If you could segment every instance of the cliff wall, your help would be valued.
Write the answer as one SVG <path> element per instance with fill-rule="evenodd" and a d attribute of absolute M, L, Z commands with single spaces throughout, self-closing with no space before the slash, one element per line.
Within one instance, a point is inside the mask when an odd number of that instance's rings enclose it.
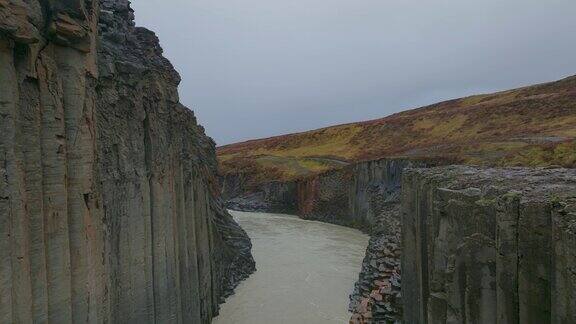
<path fill-rule="evenodd" d="M 376 232 L 396 226 L 400 223 L 389 218 L 383 219 L 384 214 L 397 208 L 399 201 L 402 172 L 405 168 L 425 165 L 425 163 L 403 159 L 382 159 L 380 160 L 361 162 L 338 170 L 334 170 L 310 177 L 298 181 L 297 203 L 299 214 L 302 218 L 319 220 L 354 227 L 370 232 Z"/>
<path fill-rule="evenodd" d="M 249 186 L 242 174 L 228 175 L 222 178 L 223 197 L 227 202 L 227 206 L 232 209 L 248 211 L 258 211 L 288 213 L 295 213 L 305 219 L 318 220 L 358 228 L 369 232 L 381 227 L 383 211 L 397 208 L 399 203 L 402 169 L 409 167 L 423 166 L 430 163 L 403 159 L 383 159 L 379 160 L 362 162 L 293 181 L 281 182 L 277 181 L 260 184 L 256 189 Z"/>
<path fill-rule="evenodd" d="M 411 170 L 404 174 L 402 194 L 402 295 L 405 323 L 576 323 L 576 289 L 576 274 L 574 270 L 576 245 L 574 229 L 576 225 L 576 171 L 563 169 L 488 169 L 454 166 L 453 167 Z"/>
<path fill-rule="evenodd" d="M 162 53 L 157 38 L 148 30 L 135 27 L 129 1 L 92 0 L 44 1 L 0 0 L 0 212 L 0 323 L 48 322 L 166 322 L 209 323 L 223 299 L 239 281 L 254 269 L 248 237 L 222 207 L 218 199 L 214 143 L 206 136 L 191 112 L 179 103 L 177 91 L 179 77 Z"/>
<path fill-rule="evenodd" d="M 354 314 L 351 323 L 377 323 L 398 322 L 402 319 L 400 258 L 402 253 L 400 246 L 401 223 L 399 214 L 402 178 L 405 170 L 414 167 L 425 167 L 433 162 L 415 161 L 400 159 L 384 159 L 361 163 L 353 167 L 353 180 L 348 192 L 349 215 L 355 218 L 353 224 L 362 224 L 360 228 L 369 232 L 371 236 L 358 280 L 350 297 L 349 311 Z"/>
<path fill-rule="evenodd" d="M 293 214 L 297 213 L 297 182 L 292 181 L 284 182 L 275 181 L 260 184 L 256 189 L 247 184 L 243 175 L 238 175 L 228 175 L 221 179 L 222 185 L 222 196 L 226 203 L 227 208 L 234 210 L 249 211 L 255 211 L 277 213 L 284 213 Z"/>

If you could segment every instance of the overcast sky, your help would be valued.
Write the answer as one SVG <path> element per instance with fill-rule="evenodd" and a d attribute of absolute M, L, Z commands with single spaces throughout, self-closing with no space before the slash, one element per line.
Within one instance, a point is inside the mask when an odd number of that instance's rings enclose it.
<path fill-rule="evenodd" d="M 558 79 L 576 73 L 576 0 L 568 0 L 254 0 L 132 0 L 138 24 L 157 31 L 166 54 L 183 78 L 180 89 L 181 101 L 195 111 L 208 133 L 220 145 L 243 140 L 306 130 L 342 123 L 379 118 L 399 111 L 466 95 L 499 90 Z"/>

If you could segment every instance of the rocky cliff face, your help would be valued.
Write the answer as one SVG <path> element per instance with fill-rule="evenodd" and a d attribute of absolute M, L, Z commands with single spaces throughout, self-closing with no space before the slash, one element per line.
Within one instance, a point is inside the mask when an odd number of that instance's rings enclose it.
<path fill-rule="evenodd" d="M 576 263 L 576 171 L 561 169 L 487 169 L 453 166 L 455 167 L 410 170 L 403 177 L 402 202 L 402 298 L 404 306 L 404 323 L 576 323 L 576 273 L 573 268 Z"/>
<path fill-rule="evenodd" d="M 284 182 L 274 181 L 260 184 L 258 188 L 254 189 L 246 184 L 244 176 L 240 175 L 230 175 L 221 179 L 222 185 L 222 196 L 226 201 L 226 206 L 230 209 L 244 211 L 255 211 L 277 213 L 286 213 L 293 214 L 297 212 L 297 182 L 292 181 Z"/>
<path fill-rule="evenodd" d="M 241 175 L 229 175 L 222 178 L 223 186 L 223 196 L 227 201 L 228 207 L 239 210 L 293 213 L 297 213 L 301 218 L 323 221 L 358 228 L 368 232 L 381 230 L 392 226 L 393 219 L 382 220 L 382 211 L 387 210 L 398 209 L 399 203 L 401 180 L 401 175 L 404 168 L 427 165 L 431 163 L 413 160 L 401 159 L 383 159 L 379 160 L 362 162 L 293 181 L 282 182 L 276 181 L 261 184 L 256 188 L 249 188 Z"/>
<path fill-rule="evenodd" d="M 93 0 L 48 1 L 0 0 L 0 230 L 0 322 L 171 322 L 208 323 L 217 311 L 218 305 L 238 281 L 254 270 L 249 238 L 221 206 L 217 196 L 215 148 L 190 111 L 179 104 L 177 92 L 179 77 L 162 53 L 156 37 L 148 30 L 135 27 L 129 1 Z"/>
<path fill-rule="evenodd" d="M 377 323 L 398 322 L 402 317 L 402 311 L 400 287 L 401 279 L 400 258 L 401 254 L 400 243 L 400 235 L 401 227 L 399 214 L 401 185 L 404 170 L 413 167 L 424 167 L 430 163 L 400 159 L 384 159 L 361 163 L 354 166 L 353 171 L 354 176 L 348 197 L 350 207 L 348 213 L 357 220 L 353 223 L 366 224 L 360 227 L 370 232 L 371 236 L 359 277 L 352 294 L 349 309 L 354 315 L 352 319 L 352 323 Z"/>
<path fill-rule="evenodd" d="M 358 228 L 370 232 L 377 232 L 391 228 L 398 228 L 399 221 L 384 217 L 383 213 L 392 211 L 398 208 L 402 173 L 406 167 L 423 166 L 427 163 L 402 159 L 383 159 L 358 163 L 339 170 L 330 171 L 298 181 L 297 203 L 299 214 L 303 218 L 319 220 Z"/>

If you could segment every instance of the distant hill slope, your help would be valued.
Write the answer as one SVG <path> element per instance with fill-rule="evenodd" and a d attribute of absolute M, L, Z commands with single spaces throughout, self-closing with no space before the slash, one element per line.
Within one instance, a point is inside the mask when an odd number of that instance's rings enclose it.
<path fill-rule="evenodd" d="M 221 171 L 224 175 L 245 173 L 253 183 L 272 180 L 289 180 L 339 167 L 351 162 L 389 157 L 408 157 L 418 159 L 441 159 L 465 164 L 542 166 L 558 165 L 576 167 L 576 75 L 559 81 L 490 94 L 467 97 L 395 114 L 381 119 L 335 126 L 311 131 L 243 142 L 218 148 L 218 155 L 221 166 Z"/>

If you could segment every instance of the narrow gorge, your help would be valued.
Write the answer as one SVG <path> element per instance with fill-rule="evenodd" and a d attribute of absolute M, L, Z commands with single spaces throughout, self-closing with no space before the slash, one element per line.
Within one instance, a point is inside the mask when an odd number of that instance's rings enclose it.
<path fill-rule="evenodd" d="M 359 229 L 371 236 L 357 281 L 350 295 L 351 324 L 392 323 L 422 324 L 429 323 L 576 323 L 575 273 L 576 179 L 576 132 L 576 76 L 557 81 L 494 93 L 455 99 L 373 120 L 242 142 L 217 148 L 222 176 L 223 196 L 229 209 L 295 214 L 304 219 L 321 221 Z"/>
<path fill-rule="evenodd" d="M 178 89 L 182 78 L 164 54 L 156 33 L 138 26 L 129 0 L 0 0 L 0 323 L 227 323 L 474 324 L 576 324 L 576 75 L 548 83 L 447 101 L 377 119 L 216 147 L 193 111 L 181 103 Z M 210 30 L 211 41 L 220 45 L 219 30 Z M 222 122 L 239 123 L 230 116 L 222 116 Z M 233 20 L 218 11 L 219 22 Z M 203 83 L 226 83 L 205 78 Z"/>
<path fill-rule="evenodd" d="M 283 185 L 275 183 L 265 185 L 262 191 L 249 193 L 229 201 L 230 208 L 261 211 L 272 205 L 277 212 L 280 205 L 287 212 L 296 211 L 301 218 L 318 220 L 362 229 L 371 235 L 359 278 L 350 297 L 351 323 L 571 323 L 576 321 L 576 299 L 573 294 L 576 278 L 572 270 L 575 259 L 576 243 L 574 229 L 576 222 L 576 172 L 572 169 L 551 168 L 487 168 L 460 166 L 434 166 L 440 162 L 402 159 L 385 159 L 361 163 Z M 228 187 L 239 184 L 237 178 Z"/>
<path fill-rule="evenodd" d="M 224 197 L 229 197 L 234 193 L 248 192 L 228 200 L 227 205 L 232 209 L 258 211 L 272 210 L 276 212 L 295 213 L 304 219 L 316 220 L 356 228 L 372 235 L 362 265 L 362 271 L 351 295 L 349 309 L 357 323 L 375 323 L 398 322 L 402 320 L 402 310 L 400 264 L 401 252 L 401 199 L 403 169 L 431 166 L 436 162 L 404 159 L 382 159 L 359 163 L 287 183 L 274 182 L 264 184 L 261 189 L 254 192 L 247 187 L 242 175 L 228 177 L 223 185 Z"/>
<path fill-rule="evenodd" d="M 220 204 L 216 171 L 215 145 L 198 124 L 192 112 L 179 103 L 177 88 L 180 78 L 172 66 L 163 56 L 157 37 L 149 30 L 135 27 L 133 11 L 126 0 L 88 0 L 46 1 L 0 0 L 0 201 L 0 323 L 130 323 L 210 323 L 224 299 L 240 281 L 254 271 L 250 239 Z"/>

